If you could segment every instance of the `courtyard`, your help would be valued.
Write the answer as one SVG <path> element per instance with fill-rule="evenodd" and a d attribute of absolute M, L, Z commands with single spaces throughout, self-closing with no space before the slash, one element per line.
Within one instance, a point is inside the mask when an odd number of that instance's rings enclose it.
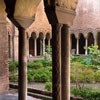
<path fill-rule="evenodd" d="M 100 81 L 100 22 L 100 1 L 98 0 L 53 0 L 55 1 L 49 0 L 7 0 L 0 0 L 0 100 L 6 100 L 10 99 L 15 100 L 31 100 L 29 99 L 51 100 L 100 100 L 100 89 L 99 85 Z"/>

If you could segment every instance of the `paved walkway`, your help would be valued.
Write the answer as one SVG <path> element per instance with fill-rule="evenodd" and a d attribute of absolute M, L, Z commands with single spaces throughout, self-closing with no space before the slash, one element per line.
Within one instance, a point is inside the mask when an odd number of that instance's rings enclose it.
<path fill-rule="evenodd" d="M 14 94 L 8 93 L 9 94 L 0 95 L 0 100 L 18 100 L 18 94 Z M 41 99 L 37 99 L 29 96 L 28 95 L 27 100 L 39 100 Z"/>

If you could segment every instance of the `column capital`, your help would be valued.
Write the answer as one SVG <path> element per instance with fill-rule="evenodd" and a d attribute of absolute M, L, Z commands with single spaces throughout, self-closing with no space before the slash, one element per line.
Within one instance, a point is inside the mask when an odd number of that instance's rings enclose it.
<path fill-rule="evenodd" d="M 7 23 L 6 18 L 6 12 L 5 11 L 6 7 L 4 1 L 5 0 L 0 0 L 0 23 L 2 24 L 6 24 Z"/>
<path fill-rule="evenodd" d="M 51 25 L 52 24 L 59 23 L 68 24 L 69 26 L 73 24 L 73 21 L 76 15 L 75 11 L 67 9 L 67 8 L 56 6 L 52 7 L 46 7 L 45 9 L 48 19 Z"/>

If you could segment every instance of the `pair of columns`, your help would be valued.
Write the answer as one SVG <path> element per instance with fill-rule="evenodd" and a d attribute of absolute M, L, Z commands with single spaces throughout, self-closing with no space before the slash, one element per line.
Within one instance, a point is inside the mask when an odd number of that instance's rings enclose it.
<path fill-rule="evenodd" d="M 51 25 L 52 27 L 52 66 L 53 70 L 52 68 L 53 73 L 52 71 L 53 77 L 52 81 L 53 85 L 53 100 L 70 100 L 70 37 L 69 28 L 66 24 L 60 25 L 62 24 L 54 24 L 56 25 Z"/>
<path fill-rule="evenodd" d="M 53 85 L 53 100 L 70 100 L 70 37 L 69 28 L 66 24 L 60 25 L 62 24 L 54 24 L 56 25 L 52 25 L 52 65 L 53 67 L 52 71 L 53 77 L 52 81 Z M 26 100 L 27 96 L 27 73 L 26 75 L 27 71 L 27 45 L 26 41 L 27 39 L 27 35 L 24 28 L 20 27 L 18 28 L 19 30 L 19 82 L 18 80 L 19 84 L 19 96 L 18 100 Z"/>
<path fill-rule="evenodd" d="M 77 38 L 76 47 L 76 54 L 79 55 L 79 38 Z M 85 47 L 88 48 L 88 38 L 85 38 Z M 94 45 L 97 45 L 97 41 L 98 40 L 94 39 Z M 89 54 L 88 53 L 88 50 L 86 48 L 85 50 L 85 55 Z"/>

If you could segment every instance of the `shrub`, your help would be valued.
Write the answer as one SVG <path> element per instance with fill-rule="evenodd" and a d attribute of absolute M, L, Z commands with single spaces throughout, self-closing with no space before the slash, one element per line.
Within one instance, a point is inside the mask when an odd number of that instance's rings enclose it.
<path fill-rule="evenodd" d="M 71 66 L 71 77 L 70 75 L 71 79 L 71 82 L 76 83 L 76 82 L 81 83 L 85 83 L 83 82 L 88 83 L 92 83 L 94 80 L 94 70 L 88 67 L 84 67 L 84 65 L 83 64 L 75 63 Z M 74 66 L 73 67 L 73 65 L 74 65 Z"/>
<path fill-rule="evenodd" d="M 15 82 L 19 81 L 18 80 L 18 73 L 13 73 L 11 74 L 10 75 L 10 81 Z"/>
<path fill-rule="evenodd" d="M 75 88 L 71 90 L 71 93 L 75 96 L 81 97 L 85 100 L 100 100 L 100 91 L 98 90 L 93 89 L 89 88 L 85 88 L 81 89 L 77 88 Z"/>
<path fill-rule="evenodd" d="M 10 61 L 9 64 L 9 71 L 13 71 L 17 69 L 18 65 L 18 62 L 14 61 Z"/>
<path fill-rule="evenodd" d="M 46 82 L 45 84 L 45 88 L 47 91 L 51 91 L 52 89 L 52 83 L 50 82 Z"/>
<path fill-rule="evenodd" d="M 35 71 L 34 76 L 34 81 L 46 82 L 51 81 L 51 79 L 52 75 L 50 70 L 47 69 L 51 69 L 47 67 L 48 68 L 41 68 Z"/>
<path fill-rule="evenodd" d="M 27 76 L 28 74 L 27 78 L 28 76 L 28 82 L 30 82 L 34 81 L 34 76 L 33 78 L 35 70 L 29 69 L 28 72 Z"/>
<path fill-rule="evenodd" d="M 43 67 L 43 64 L 39 62 L 36 62 L 32 61 L 34 62 L 29 62 L 27 66 L 29 67 L 27 68 L 37 69 Z"/>
<path fill-rule="evenodd" d="M 98 71 L 96 71 L 94 75 L 95 79 L 95 82 L 100 82 L 100 70 Z"/>
<path fill-rule="evenodd" d="M 49 60 L 43 60 L 42 63 L 44 67 L 51 66 L 52 66 L 52 62 Z"/>

